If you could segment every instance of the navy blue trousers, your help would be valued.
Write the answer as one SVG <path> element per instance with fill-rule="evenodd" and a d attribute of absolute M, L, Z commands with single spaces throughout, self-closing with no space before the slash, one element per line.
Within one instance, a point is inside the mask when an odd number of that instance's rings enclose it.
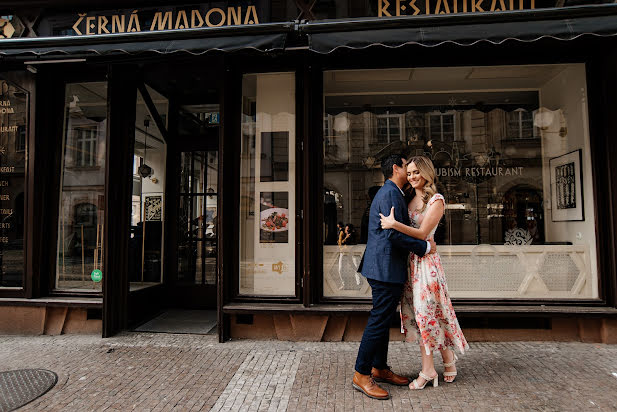
<path fill-rule="evenodd" d="M 389 331 L 392 318 L 400 301 L 403 289 L 403 284 L 384 282 L 367 278 L 372 290 L 372 299 L 373 307 L 370 313 L 367 325 L 364 331 L 359 349 L 355 367 L 356 372 L 366 375 L 370 375 L 372 367 L 379 369 L 385 369 L 387 366 L 387 356 L 389 340 Z"/>

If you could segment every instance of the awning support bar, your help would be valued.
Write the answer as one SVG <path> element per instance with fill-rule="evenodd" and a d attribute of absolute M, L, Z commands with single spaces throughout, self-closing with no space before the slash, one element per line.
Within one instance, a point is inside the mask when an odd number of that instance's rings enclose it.
<path fill-rule="evenodd" d="M 156 124 L 162 136 L 165 143 L 167 144 L 168 140 L 168 132 L 166 127 L 147 89 L 147 88 L 141 80 L 138 84 L 138 89 L 142 96 L 149 112 Z"/>

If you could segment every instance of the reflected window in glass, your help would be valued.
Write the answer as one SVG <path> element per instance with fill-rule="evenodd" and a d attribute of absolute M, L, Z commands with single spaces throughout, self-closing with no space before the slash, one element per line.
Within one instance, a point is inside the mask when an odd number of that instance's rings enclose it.
<path fill-rule="evenodd" d="M 101 270 L 105 276 L 104 265 L 104 238 L 106 146 L 107 111 L 107 82 L 102 82 L 68 83 L 65 88 L 65 94 L 62 169 L 60 192 L 56 278 L 55 288 L 61 290 L 80 290 L 101 292 L 101 282 L 92 281 L 90 274 L 94 270 Z"/>

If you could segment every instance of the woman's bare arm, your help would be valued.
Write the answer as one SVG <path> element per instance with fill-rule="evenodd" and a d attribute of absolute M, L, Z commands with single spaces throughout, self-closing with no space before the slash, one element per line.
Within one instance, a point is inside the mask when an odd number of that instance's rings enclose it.
<path fill-rule="evenodd" d="M 444 201 L 435 201 L 429 208 L 419 228 L 413 228 L 395 220 L 393 208 L 391 209 L 391 213 L 387 217 L 380 213 L 381 219 L 381 224 L 383 229 L 393 229 L 407 235 L 418 239 L 425 240 L 428 236 L 433 227 L 435 227 L 439 222 L 444 212 Z"/>

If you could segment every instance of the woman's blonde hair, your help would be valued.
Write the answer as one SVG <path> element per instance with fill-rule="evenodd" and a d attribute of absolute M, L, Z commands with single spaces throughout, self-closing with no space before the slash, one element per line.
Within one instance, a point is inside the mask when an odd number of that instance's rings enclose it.
<path fill-rule="evenodd" d="M 421 212 L 425 210 L 430 199 L 437 193 L 437 189 L 435 184 L 436 180 L 436 174 L 434 166 L 431 160 L 424 156 L 414 156 L 408 159 L 407 165 L 414 163 L 420 174 L 426 181 L 424 188 L 423 206 L 420 210 Z"/>

